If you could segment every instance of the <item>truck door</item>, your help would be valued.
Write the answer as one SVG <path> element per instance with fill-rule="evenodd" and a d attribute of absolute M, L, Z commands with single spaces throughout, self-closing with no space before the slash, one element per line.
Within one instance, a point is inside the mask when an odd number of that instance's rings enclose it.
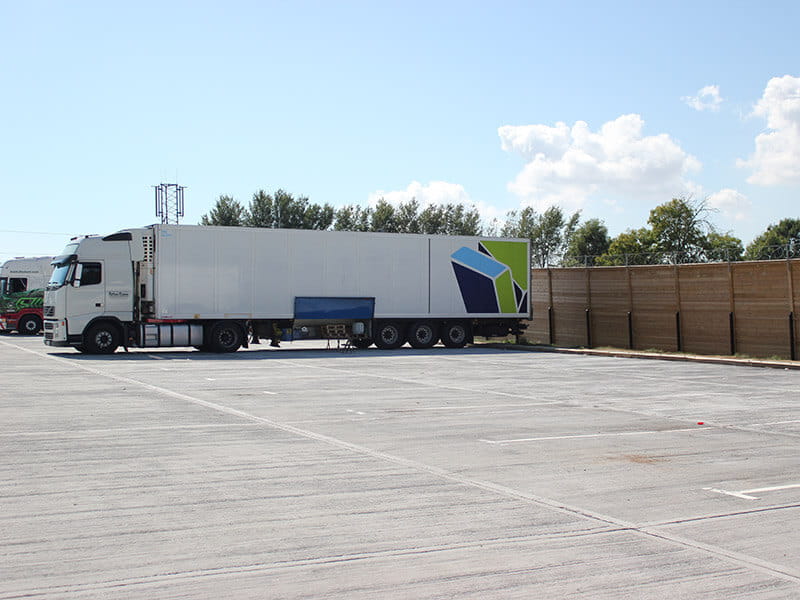
<path fill-rule="evenodd" d="M 82 332 L 88 322 L 97 316 L 102 315 L 105 311 L 105 287 L 103 273 L 103 261 L 92 261 L 90 262 L 80 262 L 76 264 L 72 282 L 67 299 L 66 313 L 69 326 L 69 333 L 74 334 Z"/>

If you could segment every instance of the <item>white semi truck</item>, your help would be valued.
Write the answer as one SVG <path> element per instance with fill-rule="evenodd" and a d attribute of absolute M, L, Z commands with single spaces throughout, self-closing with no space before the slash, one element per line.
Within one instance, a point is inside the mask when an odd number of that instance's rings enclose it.
<path fill-rule="evenodd" d="M 492 337 L 521 333 L 530 314 L 530 256 L 528 240 L 519 239 L 156 224 L 143 228 L 127 229 L 109 235 L 74 238 L 53 262 L 54 268 L 44 300 L 44 342 L 51 346 L 72 346 L 85 353 L 112 353 L 119 347 L 189 347 L 216 352 L 231 352 L 260 339 L 347 339 L 356 347 L 398 348 L 407 342 L 415 348 L 428 348 L 440 341 L 448 347 L 463 347 L 475 336 Z"/>

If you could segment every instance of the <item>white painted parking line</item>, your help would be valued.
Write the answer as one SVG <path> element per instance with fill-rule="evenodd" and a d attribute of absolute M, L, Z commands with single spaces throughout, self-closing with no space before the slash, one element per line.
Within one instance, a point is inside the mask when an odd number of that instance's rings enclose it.
<path fill-rule="evenodd" d="M 778 425 L 791 424 L 800 423 L 800 420 L 785 420 L 787 421 L 782 421 L 762 423 L 757 423 L 749 425 L 750 427 L 767 426 Z"/>
<path fill-rule="evenodd" d="M 481 410 L 503 408 L 524 408 L 531 407 L 552 406 L 553 402 L 538 402 L 536 403 L 500 404 L 468 405 L 454 405 L 426 407 L 412 407 L 406 408 L 388 409 L 388 412 L 402 412 L 425 411 L 439 411 L 462 410 Z"/>
<path fill-rule="evenodd" d="M 551 436 L 497 440 L 480 439 L 479 441 L 490 444 L 501 445 L 516 443 L 571 439 L 593 438 L 626 436 L 649 435 L 668 433 L 672 433 L 694 431 L 703 431 L 703 428 L 693 427 L 695 428 L 686 428 L 659 430 L 624 432 L 603 433 L 593 434 L 576 434 L 557 436 Z M 705 431 L 710 431 L 706 427 Z"/>
<path fill-rule="evenodd" d="M 743 499 L 758 500 L 759 498 L 740 492 L 729 491 L 715 488 L 702 488 L 706 491 L 709 491 L 720 494 L 727 495 Z"/>
<path fill-rule="evenodd" d="M 760 493 L 773 491 L 777 491 L 787 489 L 800 488 L 800 484 L 788 484 L 788 485 L 760 488 L 748 490 L 745 490 L 744 493 Z"/>
<path fill-rule="evenodd" d="M 277 393 L 272 391 L 263 391 L 264 394 L 273 395 L 277 395 Z"/>
<path fill-rule="evenodd" d="M 788 485 L 775 486 L 736 491 L 730 491 L 711 487 L 703 488 L 706 491 L 727 495 L 743 499 L 754 500 L 760 499 L 760 497 L 751 495 L 753 494 L 757 494 L 776 491 L 780 491 L 790 489 L 800 488 L 800 484 L 786 484 Z"/>

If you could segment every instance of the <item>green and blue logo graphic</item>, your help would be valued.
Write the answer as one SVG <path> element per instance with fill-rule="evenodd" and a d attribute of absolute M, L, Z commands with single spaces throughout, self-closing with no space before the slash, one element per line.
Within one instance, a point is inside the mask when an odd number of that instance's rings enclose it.
<path fill-rule="evenodd" d="M 452 264 L 466 309 L 468 313 L 528 313 L 528 247 L 525 242 L 495 241 L 486 240 L 479 243 L 477 250 L 464 246 L 451 255 Z"/>

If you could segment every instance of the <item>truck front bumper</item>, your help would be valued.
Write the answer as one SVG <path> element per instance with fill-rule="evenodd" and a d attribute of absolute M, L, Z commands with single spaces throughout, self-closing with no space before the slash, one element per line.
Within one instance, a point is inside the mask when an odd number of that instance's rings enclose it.
<path fill-rule="evenodd" d="M 58 320 L 46 319 L 44 322 L 44 343 L 49 346 L 63 347 L 72 345 L 68 338 L 66 320 Z"/>

